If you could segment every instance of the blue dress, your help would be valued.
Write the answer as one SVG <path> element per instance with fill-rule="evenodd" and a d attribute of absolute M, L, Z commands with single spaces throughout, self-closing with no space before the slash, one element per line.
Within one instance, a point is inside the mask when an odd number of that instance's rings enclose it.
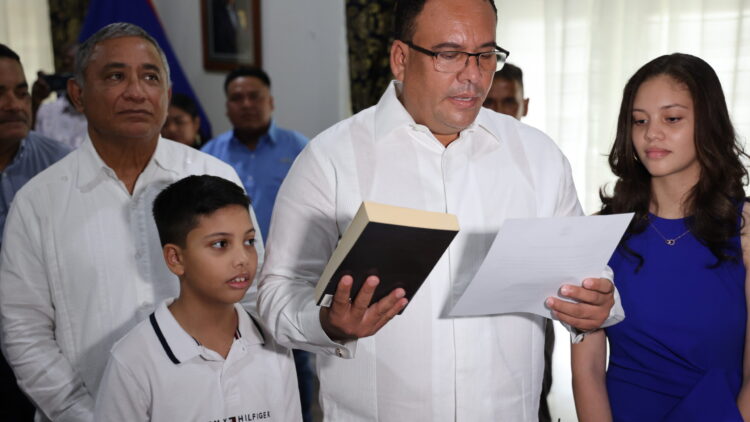
<path fill-rule="evenodd" d="M 735 401 L 741 387 L 747 313 L 745 294 L 745 269 L 740 256 L 737 263 L 725 262 L 716 268 L 706 268 L 716 261 L 712 253 L 689 232 L 670 247 L 650 225 L 645 231 L 628 239 L 628 246 L 646 260 L 638 273 L 634 272 L 639 262 L 619 246 L 609 263 L 615 274 L 615 284 L 620 294 L 626 317 L 622 322 L 605 330 L 611 347 L 606 381 L 614 420 L 622 422 L 677 421 L 743 422 Z M 666 238 L 675 238 L 687 230 L 684 219 L 670 220 L 650 215 L 651 221 Z M 740 241 L 738 236 L 730 241 L 740 250 Z"/>

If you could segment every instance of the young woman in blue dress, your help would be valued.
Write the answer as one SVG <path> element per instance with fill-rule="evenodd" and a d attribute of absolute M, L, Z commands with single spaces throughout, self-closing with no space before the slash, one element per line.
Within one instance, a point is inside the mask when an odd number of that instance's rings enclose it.
<path fill-rule="evenodd" d="M 737 421 L 750 420 L 750 338 L 747 334 L 748 285 L 746 267 L 750 262 L 750 231 L 746 226 L 750 212 L 743 187 L 748 175 L 740 157 L 746 157 L 736 137 L 719 80 L 712 68 L 700 58 L 684 54 L 671 54 L 652 60 L 634 74 L 625 87 L 618 122 L 617 135 L 609 157 L 610 168 L 618 178 L 611 196 L 601 192 L 603 214 L 634 212 L 635 217 L 609 263 L 615 274 L 614 282 L 620 294 L 627 319 L 615 326 L 587 335 L 584 341 L 572 347 L 573 385 L 579 421 L 640 421 Z M 609 364 L 605 372 L 607 339 L 610 347 Z"/>

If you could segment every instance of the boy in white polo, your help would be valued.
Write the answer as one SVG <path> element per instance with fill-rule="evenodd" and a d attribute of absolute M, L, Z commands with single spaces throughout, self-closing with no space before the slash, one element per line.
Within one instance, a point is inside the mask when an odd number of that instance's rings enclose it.
<path fill-rule="evenodd" d="M 248 210 L 249 200 L 240 187 L 221 178 L 206 175 L 187 177 L 167 187 L 154 201 L 153 211 L 167 265 L 180 279 L 180 297 L 163 302 L 147 320 L 140 323 L 114 346 L 96 400 L 95 421 L 195 421 L 199 422 L 230 421 L 301 421 L 301 413 L 296 374 L 290 351 L 276 344 L 238 303 L 252 283 L 257 268 L 257 254 L 253 245 L 255 233 Z"/>

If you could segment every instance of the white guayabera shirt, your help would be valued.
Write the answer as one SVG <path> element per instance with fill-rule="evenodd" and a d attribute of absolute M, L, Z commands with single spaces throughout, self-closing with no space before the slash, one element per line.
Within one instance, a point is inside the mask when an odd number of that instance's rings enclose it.
<path fill-rule="evenodd" d="M 153 199 L 166 185 L 192 174 L 210 174 L 228 179 L 241 186 L 238 176 L 230 166 L 213 157 L 172 141 L 160 139 L 151 160 L 138 178 L 132 195 L 99 156 L 88 138 L 80 147 L 24 185 L 15 198 L 7 219 L 0 264 L 0 323 L 2 327 L 2 346 L 23 390 L 31 397 L 43 414 L 37 414 L 37 420 L 74 421 L 93 421 L 94 397 L 113 344 L 140 321 L 146 319 L 161 301 L 178 295 L 178 280 L 166 267 L 151 210 Z M 262 241 L 256 241 L 259 257 L 263 251 Z M 254 306 L 254 295 L 243 302 Z"/>
<path fill-rule="evenodd" d="M 394 82 L 376 105 L 330 128 L 313 140 L 297 159 L 280 190 L 275 207 L 259 291 L 259 311 L 280 343 L 317 352 L 321 403 L 327 421 L 536 421 L 543 369 L 544 319 L 537 316 L 521 314 L 486 317 L 454 318 L 446 316 L 483 259 L 496 232 L 506 218 L 581 214 L 567 159 L 546 135 L 509 117 L 482 109 L 474 123 L 446 148 L 424 126 L 416 124 L 398 100 Z M 374 336 L 341 345 L 330 340 L 322 330 L 313 296 L 315 284 L 339 238 L 364 200 L 458 215 L 460 232 L 402 315 L 397 316 Z M 619 304 L 611 319 L 623 318 Z"/>

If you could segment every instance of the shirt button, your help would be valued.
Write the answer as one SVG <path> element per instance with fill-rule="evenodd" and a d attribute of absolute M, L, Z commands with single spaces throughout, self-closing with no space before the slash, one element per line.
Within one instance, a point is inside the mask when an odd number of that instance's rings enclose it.
<path fill-rule="evenodd" d="M 339 357 L 343 357 L 343 353 L 341 349 L 337 347 L 335 350 L 336 355 Z"/>

